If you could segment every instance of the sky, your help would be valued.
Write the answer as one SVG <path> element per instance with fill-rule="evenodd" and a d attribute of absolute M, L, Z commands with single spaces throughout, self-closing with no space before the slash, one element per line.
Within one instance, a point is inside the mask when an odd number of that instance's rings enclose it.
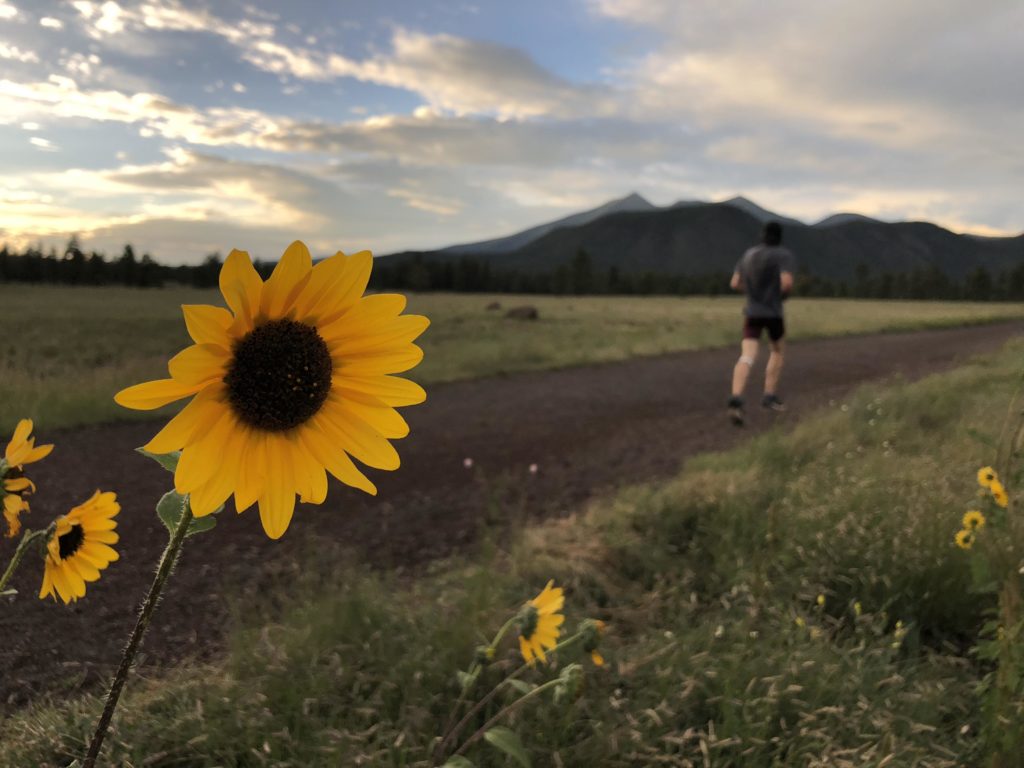
<path fill-rule="evenodd" d="M 0 0 L 0 240 L 18 247 L 37 242 L 62 244 L 74 233 L 89 247 L 117 254 L 126 241 L 166 263 L 198 263 L 209 253 L 239 248 L 273 260 L 292 239 L 303 239 L 315 253 L 424 249 L 503 235 L 635 192 L 662 206 L 683 199 L 718 200 L 741 194 L 777 212 L 810 222 L 845 210 L 889 220 L 927 219 L 960 232 L 1015 235 L 1024 229 L 1024 151 L 1024 3 L 1014 0 L 529 0 L 490 2 L 482 0 L 154 0 L 148 1 Z"/>

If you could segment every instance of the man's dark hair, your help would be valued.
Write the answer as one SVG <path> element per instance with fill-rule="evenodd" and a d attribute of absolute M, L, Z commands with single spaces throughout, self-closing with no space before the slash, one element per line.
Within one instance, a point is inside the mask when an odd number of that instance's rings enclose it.
<path fill-rule="evenodd" d="M 782 227 L 777 221 L 769 221 L 764 226 L 762 235 L 763 243 L 769 246 L 777 246 L 781 244 L 782 240 Z"/>

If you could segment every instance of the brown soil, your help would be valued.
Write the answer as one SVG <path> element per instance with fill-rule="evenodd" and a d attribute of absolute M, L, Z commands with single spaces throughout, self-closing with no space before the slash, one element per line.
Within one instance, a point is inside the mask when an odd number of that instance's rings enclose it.
<path fill-rule="evenodd" d="M 243 515 L 223 514 L 214 532 L 188 540 L 181 562 L 146 637 L 144 664 L 162 666 L 185 657 L 209 657 L 220 649 L 231 606 L 237 607 L 301 569 L 302 557 L 321 541 L 350 546 L 365 562 L 388 569 L 416 565 L 467 547 L 476 537 L 481 521 L 505 523 L 524 517 L 560 514 L 613 487 L 675 474 L 685 459 L 701 452 L 724 449 L 775 423 L 788 424 L 866 381 L 901 376 L 912 379 L 952 366 L 975 354 L 993 350 L 1024 329 L 1019 323 L 802 342 L 792 344 L 783 381 L 789 413 L 766 414 L 754 403 L 744 430 L 727 423 L 724 402 L 735 350 L 711 350 L 432 387 L 427 404 L 405 410 L 413 433 L 398 445 L 404 464 L 398 472 L 374 474 L 381 493 L 374 499 L 334 483 L 324 506 L 299 508 L 288 534 L 277 543 L 264 537 L 255 509 Z M 41 568 L 27 560 L 13 583 L 22 593 L 0 611 L 0 709 L 16 707 L 43 694 L 95 686 L 109 677 L 167 536 L 152 507 L 170 485 L 170 477 L 154 463 L 132 452 L 155 432 L 159 424 L 138 422 L 96 426 L 38 436 L 57 445 L 50 459 L 32 468 L 39 488 L 29 526 L 81 501 L 97 488 L 116 490 L 123 506 L 119 521 L 121 557 L 79 603 L 68 607 L 36 600 Z M 0 562 L 6 563 L 14 543 L 0 542 Z"/>

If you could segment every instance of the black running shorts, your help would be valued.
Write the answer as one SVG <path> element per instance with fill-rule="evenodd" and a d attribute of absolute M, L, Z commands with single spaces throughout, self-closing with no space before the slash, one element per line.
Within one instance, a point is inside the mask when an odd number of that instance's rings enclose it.
<path fill-rule="evenodd" d="M 760 339 L 763 331 L 767 330 L 769 338 L 774 342 L 780 340 L 785 334 L 785 326 L 783 318 L 779 317 L 773 318 L 756 318 L 746 317 L 743 329 L 743 337 L 747 339 Z"/>

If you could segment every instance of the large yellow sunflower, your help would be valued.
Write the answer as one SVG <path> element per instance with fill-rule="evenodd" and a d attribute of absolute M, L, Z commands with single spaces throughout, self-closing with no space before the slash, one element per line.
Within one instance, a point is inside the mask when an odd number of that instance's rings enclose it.
<path fill-rule="evenodd" d="M 59 596 L 66 604 L 85 596 L 86 582 L 98 581 L 101 571 L 118 558 L 118 554 L 110 545 L 115 544 L 119 537 L 114 531 L 116 524 L 113 518 L 121 511 L 114 493 L 97 491 L 90 499 L 56 520 L 54 533 L 47 542 L 47 552 L 40 598 Z"/>
<path fill-rule="evenodd" d="M 328 472 L 346 484 L 375 495 L 376 489 L 348 456 L 376 469 L 397 470 L 400 457 L 388 441 L 408 435 L 408 425 L 394 408 L 423 402 L 426 394 L 418 384 L 390 375 L 412 369 L 422 358 L 422 351 L 412 343 L 430 324 L 425 317 L 404 315 L 405 296 L 389 294 L 363 296 L 372 269 L 372 255 L 367 250 L 350 256 L 340 253 L 313 266 L 307 246 L 298 241 L 289 246 L 267 282 L 261 281 L 246 252 L 232 251 L 220 272 L 220 289 L 230 310 L 211 306 L 183 306 L 185 324 L 195 343 L 171 359 L 168 366 L 171 378 L 133 386 L 116 394 L 116 402 L 133 409 L 154 409 L 186 397 L 194 397 L 144 448 L 158 454 L 182 450 L 175 474 L 176 491 L 190 494 L 193 514 L 207 516 L 233 495 L 238 513 L 258 503 L 263 528 L 272 539 L 281 537 L 291 521 L 297 493 L 303 502 L 319 504 L 326 498 Z"/>
<path fill-rule="evenodd" d="M 33 463 L 46 457 L 54 449 L 52 444 L 35 446 L 34 439 L 31 435 L 33 424 L 31 420 L 23 419 L 19 422 L 0 462 L 0 494 L 3 512 L 7 527 L 7 537 L 17 536 L 21 528 L 20 514 L 30 508 L 24 497 L 35 491 L 35 484 L 24 475 L 24 465 Z"/>
<path fill-rule="evenodd" d="M 562 588 L 553 588 L 553 581 L 549 581 L 540 594 L 526 604 L 521 615 L 519 631 L 520 650 L 526 663 L 533 664 L 535 659 L 546 661 L 545 648 L 552 649 L 556 646 L 564 616 L 558 613 L 564 606 L 564 594 Z"/>

